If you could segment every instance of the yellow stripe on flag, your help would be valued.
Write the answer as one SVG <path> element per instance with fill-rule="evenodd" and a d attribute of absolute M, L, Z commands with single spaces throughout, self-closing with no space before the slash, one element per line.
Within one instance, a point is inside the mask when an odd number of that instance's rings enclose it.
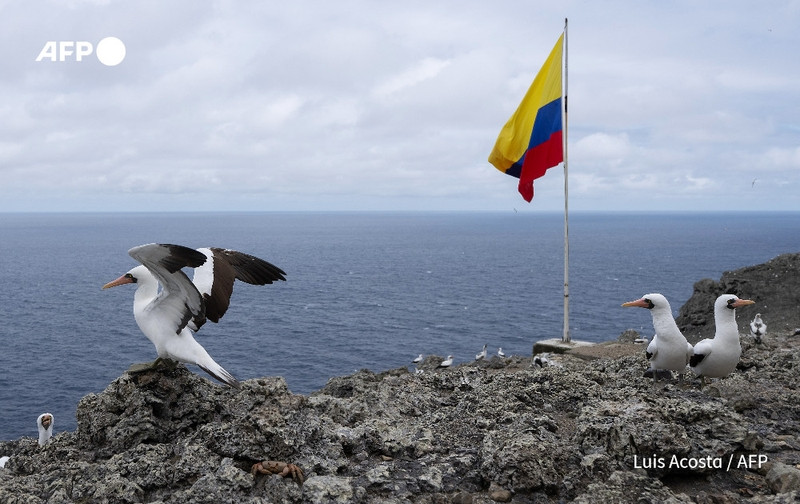
<path fill-rule="evenodd" d="M 500 131 L 495 145 L 488 159 L 491 164 L 504 173 L 515 163 L 521 159 L 528 149 L 534 124 L 539 109 L 562 96 L 562 55 L 564 34 L 562 33 L 553 49 L 528 90 L 518 108 Z"/>

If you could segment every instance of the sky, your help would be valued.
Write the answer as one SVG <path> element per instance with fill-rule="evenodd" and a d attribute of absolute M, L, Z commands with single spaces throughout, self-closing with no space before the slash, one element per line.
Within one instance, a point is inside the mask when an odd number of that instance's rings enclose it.
<path fill-rule="evenodd" d="M 0 212 L 51 211 L 304 211 L 399 210 L 560 211 L 564 205 L 564 171 L 560 165 L 535 182 L 535 200 L 527 204 L 517 192 L 517 180 L 496 170 L 487 160 L 501 127 L 513 113 L 562 31 L 568 17 L 568 177 L 570 211 L 800 211 L 800 1 L 560 1 L 306 1 L 141 1 L 87 0 L 23 2 L 0 0 Z M 109 36 L 124 42 L 124 59 L 117 65 L 102 64 L 95 49 Z M 48 52 L 48 43 L 72 43 L 72 54 Z"/>

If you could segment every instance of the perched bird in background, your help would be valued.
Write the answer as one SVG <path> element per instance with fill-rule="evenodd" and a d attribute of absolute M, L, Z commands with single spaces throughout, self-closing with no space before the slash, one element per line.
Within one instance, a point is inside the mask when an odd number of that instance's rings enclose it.
<path fill-rule="evenodd" d="M 440 363 L 438 367 L 449 367 L 452 365 L 453 361 L 453 357 L 452 355 L 448 355 L 447 359 L 446 359 Z"/>
<path fill-rule="evenodd" d="M 498 356 L 502 358 L 505 358 L 506 356 L 507 355 L 503 352 L 502 347 L 499 347 L 497 353 Z"/>
<path fill-rule="evenodd" d="M 542 368 L 547 367 L 564 367 L 559 361 L 554 359 L 554 355 L 549 352 L 541 353 L 534 356 L 530 367 L 535 367 L 537 366 Z"/>
<path fill-rule="evenodd" d="M 424 359 L 423 354 L 419 354 L 419 356 L 412 360 L 414 361 L 411 361 L 415 364 L 421 363 Z"/>
<path fill-rule="evenodd" d="M 646 348 L 646 355 L 650 363 L 650 368 L 653 372 L 654 384 L 658 379 L 658 370 L 669 370 L 678 372 L 680 381 L 683 382 L 683 375 L 692 353 L 692 347 L 680 331 L 674 320 L 669 303 L 663 295 L 656 293 L 651 293 L 637 300 L 622 304 L 623 307 L 641 307 L 650 310 L 656 334 Z"/>
<path fill-rule="evenodd" d="M 50 413 L 43 413 L 37 418 L 38 438 L 38 442 L 39 446 L 44 446 L 52 436 L 52 434 L 54 423 L 54 416 Z"/>
<path fill-rule="evenodd" d="M 53 425 L 54 423 L 54 416 L 50 413 L 42 413 L 37 419 L 38 439 L 38 443 L 40 447 L 46 444 L 52 436 Z M 10 458 L 10 456 L 0 456 L 0 469 L 4 469 Z"/>
<path fill-rule="evenodd" d="M 476 354 L 475 359 L 476 361 L 479 360 L 486 358 L 487 354 L 487 346 L 486 343 L 483 347 L 482 351 L 480 353 Z"/>
<path fill-rule="evenodd" d="M 134 297 L 134 317 L 140 329 L 156 348 L 158 359 L 151 365 L 131 368 L 136 371 L 142 371 L 166 359 L 197 365 L 216 379 L 232 387 L 239 387 L 238 381 L 212 358 L 204 348 L 194 339 L 193 334 L 208 320 L 218 322 L 228 308 L 235 279 L 254 285 L 263 285 L 284 279 L 285 272 L 267 261 L 236 251 L 217 248 L 202 248 L 196 250 L 178 245 L 152 243 L 132 248 L 128 253 L 142 264 L 115 280 L 104 285 L 103 289 L 131 283 L 138 285 Z M 192 282 L 181 269 L 185 267 L 195 268 Z"/>
<path fill-rule="evenodd" d="M 766 334 L 767 326 L 763 321 L 760 313 L 757 313 L 754 318 L 750 325 L 750 332 L 756 343 L 761 343 L 763 338 Z"/>
<path fill-rule="evenodd" d="M 545 367 L 550 365 L 549 354 L 538 354 L 534 356 L 532 363 L 534 366 Z"/>
<path fill-rule="evenodd" d="M 731 294 L 725 294 L 717 298 L 714 306 L 715 334 L 713 339 L 703 339 L 695 345 L 690 361 L 690 367 L 695 374 L 701 377 L 701 387 L 705 384 L 705 378 L 721 378 L 730 374 L 737 367 L 741 354 L 741 347 L 738 328 L 735 318 L 735 309 L 755 303 L 753 300 L 741 299 Z"/>

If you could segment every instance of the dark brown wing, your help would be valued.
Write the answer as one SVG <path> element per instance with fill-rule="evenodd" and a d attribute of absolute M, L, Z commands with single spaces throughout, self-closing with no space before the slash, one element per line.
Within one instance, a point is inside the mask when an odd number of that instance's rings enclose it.
<path fill-rule="evenodd" d="M 279 280 L 285 281 L 285 272 L 273 264 L 251 255 L 232 250 L 217 248 L 198 249 L 212 259 L 195 271 L 194 282 L 204 299 L 206 318 L 216 323 L 225 313 L 229 306 L 235 280 L 239 280 L 254 285 L 263 285 L 272 283 Z"/>
<path fill-rule="evenodd" d="M 236 271 L 236 279 L 254 285 L 261 285 L 270 284 L 277 280 L 285 281 L 285 272 L 276 266 L 266 261 L 251 255 L 236 251 L 218 248 L 211 248 L 214 253 L 215 259 L 222 258 Z"/>

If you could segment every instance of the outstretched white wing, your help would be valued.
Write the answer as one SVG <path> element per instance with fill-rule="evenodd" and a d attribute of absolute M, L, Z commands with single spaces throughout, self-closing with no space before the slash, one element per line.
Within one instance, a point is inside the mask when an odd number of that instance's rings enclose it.
<path fill-rule="evenodd" d="M 197 268 L 206 262 L 206 256 L 199 251 L 178 245 L 166 244 L 146 244 L 129 249 L 129 254 L 147 268 L 156 278 L 162 286 L 162 290 L 146 309 L 161 324 L 168 324 L 178 335 L 191 320 L 193 326 L 199 328 L 205 322 L 205 308 L 203 298 L 195 286 L 180 268 L 187 267 Z"/>

